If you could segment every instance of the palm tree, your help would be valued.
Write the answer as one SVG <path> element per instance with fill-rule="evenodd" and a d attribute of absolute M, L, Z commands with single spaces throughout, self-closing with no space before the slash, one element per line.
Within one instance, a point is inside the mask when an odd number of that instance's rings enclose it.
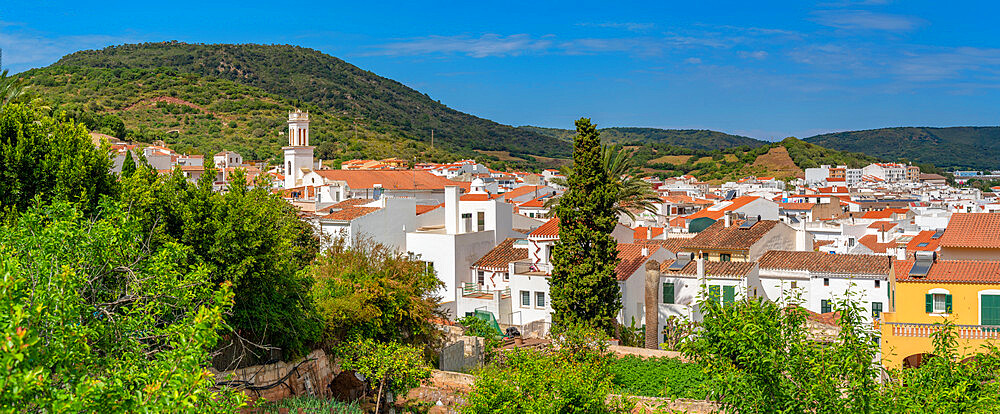
<path fill-rule="evenodd" d="M 631 153 L 627 149 L 614 146 L 606 146 L 602 147 L 602 157 L 604 166 L 610 176 L 617 178 L 618 196 L 615 205 L 615 214 L 624 214 L 634 221 L 638 212 L 645 211 L 656 213 L 656 204 L 661 201 L 656 193 L 649 184 L 641 179 L 642 175 L 629 174 L 633 168 L 630 157 Z M 548 200 L 545 205 L 551 210 L 559 201 L 558 196 Z M 551 182 L 567 188 L 567 179 L 555 178 Z M 570 167 L 566 167 L 564 173 L 568 178 L 573 172 Z"/>
<path fill-rule="evenodd" d="M 13 101 L 23 93 L 24 82 L 22 79 L 9 76 L 8 70 L 3 70 L 0 74 L 0 112 L 2 112 L 5 106 Z"/>

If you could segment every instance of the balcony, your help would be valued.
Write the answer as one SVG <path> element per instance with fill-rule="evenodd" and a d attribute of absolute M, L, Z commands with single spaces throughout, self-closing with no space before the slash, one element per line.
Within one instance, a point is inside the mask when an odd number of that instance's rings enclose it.
<path fill-rule="evenodd" d="M 501 290 L 491 290 L 483 288 L 482 286 L 475 283 L 463 282 L 462 285 L 462 296 L 467 298 L 476 299 L 494 299 L 498 293 L 501 299 L 509 299 L 511 295 L 510 289 L 508 288 Z"/>
<path fill-rule="evenodd" d="M 891 335 L 898 337 L 919 337 L 928 338 L 941 327 L 940 325 L 923 323 L 903 323 L 887 322 L 883 324 L 886 325 L 891 329 Z M 959 339 L 986 340 L 1000 339 L 1000 326 L 986 325 L 955 325 Z"/>
<path fill-rule="evenodd" d="M 513 266 L 514 268 L 514 274 L 519 274 L 535 276 L 550 276 L 554 265 L 550 263 L 534 263 L 525 261 L 523 262 L 514 262 Z"/>

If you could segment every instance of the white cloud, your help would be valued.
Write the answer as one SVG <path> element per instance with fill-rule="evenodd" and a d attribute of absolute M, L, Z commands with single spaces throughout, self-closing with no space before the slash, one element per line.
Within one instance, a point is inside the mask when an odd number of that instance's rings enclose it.
<path fill-rule="evenodd" d="M 923 20 L 915 17 L 902 15 L 877 13 L 861 10 L 829 10 L 816 12 L 814 21 L 822 25 L 847 30 L 874 30 L 894 32 L 901 32 L 910 31 L 924 24 Z"/>
<path fill-rule="evenodd" d="M 692 58 L 688 58 L 684 60 L 685 63 L 692 64 L 701 64 L 702 62 L 703 61 L 699 58 L 693 57 Z"/>
<path fill-rule="evenodd" d="M 741 58 L 748 59 L 762 60 L 768 57 L 768 53 L 765 51 L 759 50 L 761 51 L 755 51 L 751 52 L 747 51 L 739 51 L 738 54 Z"/>
<path fill-rule="evenodd" d="M 506 36 L 495 34 L 485 34 L 479 37 L 459 36 L 430 36 L 400 41 L 376 46 L 377 50 L 369 54 L 376 55 L 401 56 L 436 54 L 461 54 L 477 58 L 501 56 L 514 56 L 527 53 L 544 51 L 553 44 L 549 39 L 534 38 L 526 34 L 517 34 Z"/>

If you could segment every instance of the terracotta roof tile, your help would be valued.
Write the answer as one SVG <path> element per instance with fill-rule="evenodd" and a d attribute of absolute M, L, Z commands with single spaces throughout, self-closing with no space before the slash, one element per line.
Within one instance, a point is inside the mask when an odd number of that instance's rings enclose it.
<path fill-rule="evenodd" d="M 537 228 L 529 234 L 529 237 L 542 238 L 554 238 L 558 237 L 559 231 L 559 218 L 552 218 Z"/>
<path fill-rule="evenodd" d="M 875 229 L 881 232 L 885 232 L 890 230 L 898 224 L 896 223 L 885 221 L 879 221 L 871 224 L 866 228 Z"/>
<path fill-rule="evenodd" d="M 517 239 L 513 238 L 507 238 L 472 265 L 473 267 L 491 270 L 507 270 L 509 263 L 519 260 L 524 260 L 528 258 L 528 249 L 513 247 Z"/>
<path fill-rule="evenodd" d="M 806 203 L 800 202 L 798 203 L 778 203 L 780 209 L 787 210 L 811 210 L 817 203 Z"/>
<path fill-rule="evenodd" d="M 704 261 L 704 268 L 706 276 L 737 277 L 743 277 L 750 273 L 756 264 L 755 262 L 724 262 Z M 661 273 L 668 276 L 672 275 L 697 276 L 697 260 L 693 260 L 680 270 L 670 270 L 669 266 L 674 263 L 674 260 L 669 260 L 661 263 Z"/>
<path fill-rule="evenodd" d="M 374 201 L 374 199 L 356 198 L 358 199 L 348 199 L 324 208 L 320 209 L 316 211 L 317 213 L 328 212 L 335 210 L 342 209 L 349 207 L 357 206 L 370 203 Z"/>
<path fill-rule="evenodd" d="M 871 250 L 876 253 L 886 253 L 888 248 L 893 248 L 897 247 L 896 244 L 895 239 L 889 242 L 883 243 L 879 243 L 876 235 L 870 235 L 866 235 L 858 239 L 858 242 Z"/>
<path fill-rule="evenodd" d="M 395 190 L 419 190 L 442 189 L 446 186 L 458 186 L 468 190 L 470 182 L 459 182 L 440 177 L 426 171 L 362 170 L 316 170 L 315 173 L 328 180 L 346 181 L 349 187 L 356 189 L 374 188 L 377 183 L 386 189 Z"/>
<path fill-rule="evenodd" d="M 922 231 L 912 238 L 907 245 L 907 251 L 934 251 L 938 249 L 940 243 L 940 239 L 933 239 L 932 237 L 936 232 L 932 230 L 928 230 L 926 231 Z"/>
<path fill-rule="evenodd" d="M 881 210 L 879 211 L 868 211 L 864 213 L 861 218 L 868 219 L 886 219 L 891 218 L 894 212 L 890 210 Z"/>
<path fill-rule="evenodd" d="M 1000 248 L 1000 213 L 956 213 L 951 216 L 948 226 L 940 239 L 940 246 L 944 247 L 975 248 Z"/>
<path fill-rule="evenodd" d="M 663 234 L 664 229 L 661 227 L 650 227 L 640 226 L 633 229 L 634 233 L 633 238 L 637 240 L 643 239 L 641 240 L 647 239 L 648 234 L 650 229 L 653 238 Z"/>
<path fill-rule="evenodd" d="M 626 280 L 648 261 L 650 255 L 660 247 L 655 245 L 630 243 L 617 244 L 618 256 L 619 262 L 615 268 L 615 272 L 617 280 Z M 646 255 L 641 254 L 644 248 L 647 249 Z"/>
<path fill-rule="evenodd" d="M 691 250 L 707 249 L 726 250 L 747 250 L 778 224 L 776 220 L 761 220 L 749 228 L 739 228 L 745 220 L 733 220 L 729 228 L 725 227 L 724 221 L 719 220 L 701 232 L 684 245 L 684 249 Z"/>
<path fill-rule="evenodd" d="M 833 240 L 814 240 L 813 242 L 813 246 L 814 250 L 819 248 L 820 247 L 833 244 L 836 242 Z"/>
<path fill-rule="evenodd" d="M 438 208 L 445 206 L 442 202 L 441 204 L 433 205 L 416 205 L 416 213 L 417 215 L 421 215 L 434 210 Z"/>
<path fill-rule="evenodd" d="M 895 275 L 897 282 L 925 282 L 948 283 L 977 283 L 1000 284 L 1000 261 L 960 260 L 939 260 L 933 263 L 926 277 L 911 277 L 909 273 L 915 260 L 898 261 L 894 262 Z"/>
<path fill-rule="evenodd" d="M 773 250 L 765 253 L 758 261 L 761 269 L 805 270 L 820 273 L 881 275 L 889 275 L 891 261 L 890 256 L 850 254 L 830 254 L 822 252 L 802 251 L 779 251 Z"/>
<path fill-rule="evenodd" d="M 337 220 L 342 220 L 349 221 L 364 216 L 380 209 L 377 207 L 356 207 L 352 206 L 340 210 L 334 211 L 329 214 L 321 217 L 323 218 Z"/>
<path fill-rule="evenodd" d="M 511 190 L 507 192 L 503 193 L 503 197 L 508 200 L 528 194 L 533 193 L 538 190 L 546 187 L 544 186 L 538 186 L 526 185 Z"/>

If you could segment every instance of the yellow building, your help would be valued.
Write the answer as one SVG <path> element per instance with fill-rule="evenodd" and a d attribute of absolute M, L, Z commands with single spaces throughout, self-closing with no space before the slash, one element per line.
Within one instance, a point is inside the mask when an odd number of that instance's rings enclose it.
<path fill-rule="evenodd" d="M 940 255 L 930 251 L 917 251 L 914 260 L 898 261 L 894 263 L 895 276 L 891 283 L 890 312 L 885 312 L 880 327 L 882 335 L 882 352 L 885 365 L 890 368 L 919 366 L 924 355 L 933 352 L 931 335 L 937 328 L 935 324 L 949 318 L 957 327 L 960 351 L 972 354 L 988 341 L 995 341 L 1000 345 L 1000 235 L 1000 214 L 992 213 L 981 214 L 954 214 L 940 238 Z"/>

